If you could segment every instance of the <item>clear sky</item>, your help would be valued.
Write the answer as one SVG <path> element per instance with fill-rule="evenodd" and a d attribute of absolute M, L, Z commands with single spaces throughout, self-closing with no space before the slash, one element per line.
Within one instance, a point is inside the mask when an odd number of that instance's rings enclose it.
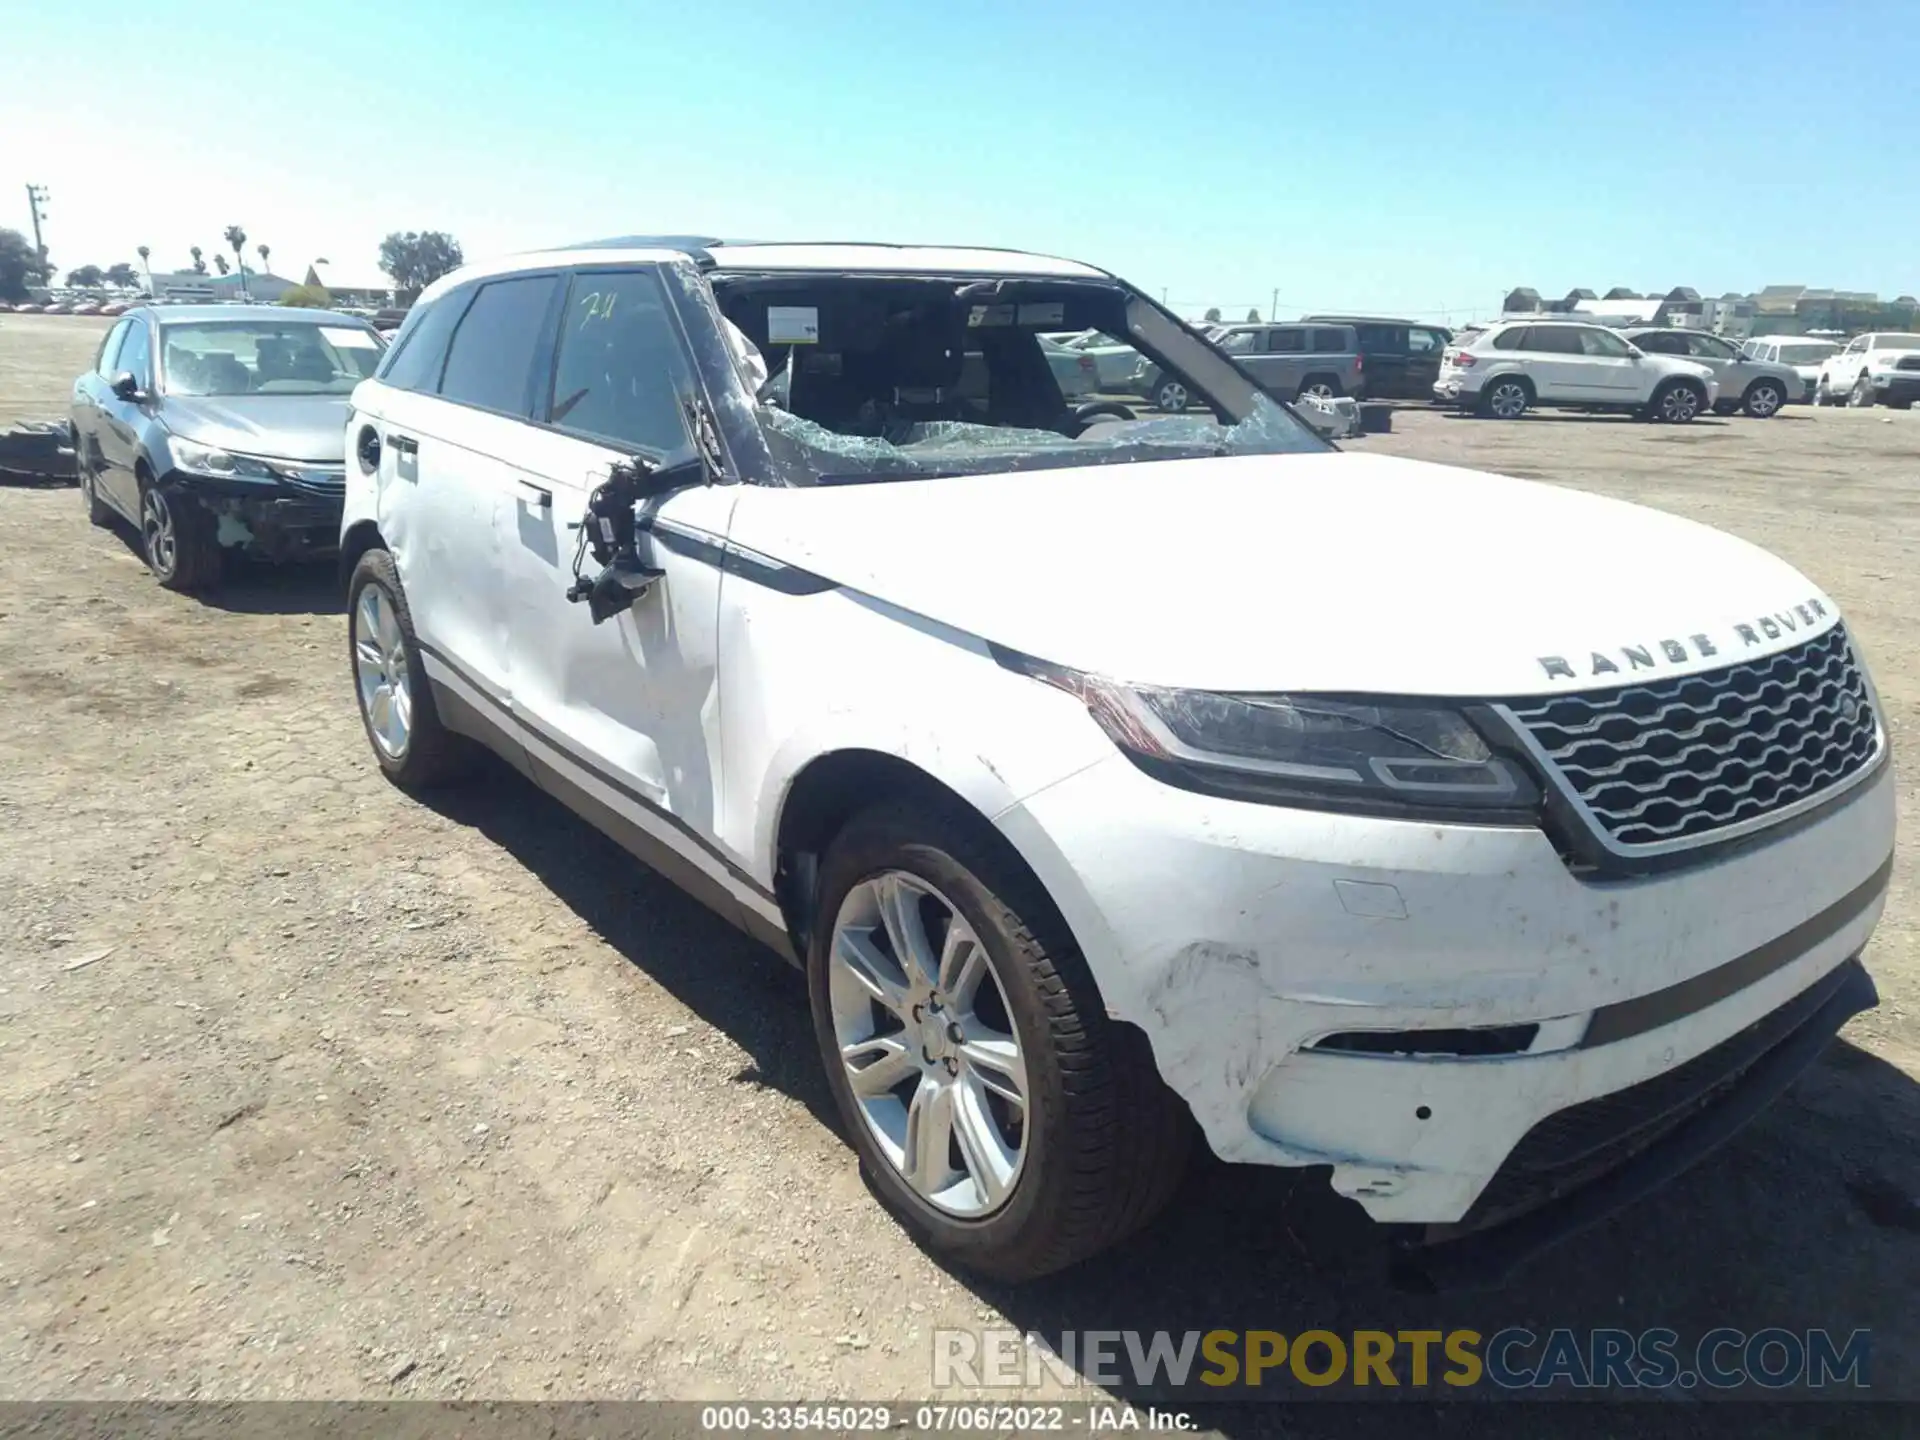
<path fill-rule="evenodd" d="M 1059 0 L 725 0 L 719 5 L 622 0 L 286 0 L 249 4 L 144 0 L 107 20 L 53 4 L 11 5 L 0 40 L 0 224 L 27 231 L 26 183 L 51 190 L 46 240 L 59 268 L 129 261 L 148 243 L 155 268 L 181 265 L 238 221 L 288 275 L 323 255 L 340 283 L 375 280 L 378 239 L 391 229 L 448 229 L 470 257 L 635 232 L 982 243 L 1057 252 L 1113 268 L 1183 311 L 1352 308 L 1455 318 L 1493 311 L 1506 288 L 1694 287 L 1707 294 L 1793 282 L 1896 294 L 1920 291 L 1920 0 L 1376 0 L 1372 2 Z"/>

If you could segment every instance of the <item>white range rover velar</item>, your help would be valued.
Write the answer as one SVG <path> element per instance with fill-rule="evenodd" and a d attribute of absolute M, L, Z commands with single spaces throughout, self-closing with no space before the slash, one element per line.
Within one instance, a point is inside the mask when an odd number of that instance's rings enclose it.
<path fill-rule="evenodd" d="M 1778 1094 L 1875 992 L 1860 959 L 1886 895 L 1896 813 L 1887 738 L 1872 685 L 1835 601 L 1781 560 L 1705 526 L 1579 491 L 1333 449 L 1164 308 L 1108 273 L 1067 261 L 987 250 L 631 239 L 474 265 L 431 286 L 353 405 L 344 532 L 354 685 L 377 763 L 407 789 L 467 777 L 484 746 L 729 919 L 806 968 L 817 1042 L 848 1134 L 881 1197 L 926 1245 L 982 1272 L 1023 1279 L 1073 1263 L 1145 1224 L 1173 1193 L 1194 1134 L 1228 1161 L 1313 1168 L 1393 1232 L 1408 1277 L 1442 1285 L 1483 1281 L 1683 1170 Z M 1093 330 L 1186 384 L 1195 408 L 1163 415 L 1126 396 L 1065 397 L 1042 337 Z"/>

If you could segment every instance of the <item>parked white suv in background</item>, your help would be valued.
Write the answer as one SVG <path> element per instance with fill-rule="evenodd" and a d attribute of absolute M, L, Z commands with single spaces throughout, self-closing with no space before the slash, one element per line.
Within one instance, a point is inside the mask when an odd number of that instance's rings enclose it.
<path fill-rule="evenodd" d="M 1607 326 L 1558 320 L 1525 320 L 1496 323 L 1446 350 L 1434 389 L 1435 400 L 1501 419 L 1516 419 L 1535 406 L 1627 411 L 1669 423 L 1687 423 L 1719 400 L 1713 371 L 1701 364 L 1668 356 L 1646 354 Z"/>
<path fill-rule="evenodd" d="M 1848 345 L 1825 361 L 1815 390 L 1816 403 L 1868 407 L 1878 403 L 1907 410 L 1920 395 L 1920 333 L 1873 333 L 1855 337 Z"/>
<path fill-rule="evenodd" d="M 1797 401 L 1813 402 L 1816 397 L 1817 383 L 1825 362 L 1842 347 L 1835 342 L 1821 338 L 1789 335 L 1775 335 L 1748 339 L 1740 349 L 1743 356 L 1765 363 L 1777 363 L 1793 371 L 1802 384 L 1792 398 Z"/>
<path fill-rule="evenodd" d="M 355 392 L 344 531 L 353 683 L 377 764 L 409 790 L 466 774 L 477 741 L 806 972 L 816 1041 L 846 1130 L 883 1201 L 934 1251 L 985 1273 L 1025 1279 L 1074 1262 L 1144 1224 L 1174 1192 L 1192 1131 L 1232 1162 L 1327 1167 L 1333 1188 L 1420 1242 L 1408 1255 L 1436 1284 L 1498 1271 L 1677 1172 L 1775 1096 L 1875 992 L 1858 958 L 1883 907 L 1896 801 L 1877 700 L 1833 600 L 1779 559 L 1698 524 L 1593 495 L 1404 459 L 1334 451 L 1163 306 L 1101 270 L 1063 260 L 983 250 L 633 240 L 472 265 L 427 289 L 377 375 Z M 1062 398 L 1038 337 L 1084 328 L 1130 345 L 1188 384 L 1203 412 L 1151 418 Z"/>

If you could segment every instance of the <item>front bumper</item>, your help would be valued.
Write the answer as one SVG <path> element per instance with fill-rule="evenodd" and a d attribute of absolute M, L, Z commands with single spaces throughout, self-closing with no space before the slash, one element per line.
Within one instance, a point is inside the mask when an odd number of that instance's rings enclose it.
<path fill-rule="evenodd" d="M 344 484 L 337 491 L 327 484 L 308 486 L 286 481 L 253 481 L 211 476 L 175 469 L 166 476 L 168 487 L 199 502 L 216 519 L 218 542 L 224 547 L 244 550 L 272 559 L 322 557 L 337 550 L 344 508 Z"/>
<path fill-rule="evenodd" d="M 1332 1168 L 1332 1186 L 1384 1223 L 1481 1224 L 1472 1211 L 1528 1134 L 1550 1117 L 1663 1076 L 1775 1012 L 1861 952 L 1882 910 L 1894 831 L 1894 786 L 1886 763 L 1842 804 L 1770 842 L 1658 876 L 1596 884 L 1577 879 L 1538 829 L 1416 824 L 1217 800 L 1167 788 L 1116 756 L 1046 789 L 998 819 L 1035 866 L 1087 954 L 1110 1012 L 1146 1031 L 1163 1078 L 1186 1100 L 1216 1153 L 1229 1161 Z M 1330 1034 L 1483 1029 L 1538 1026 L 1521 1053 L 1388 1055 L 1314 1048 Z"/>
<path fill-rule="evenodd" d="M 1909 403 L 1920 398 L 1920 372 L 1895 372 L 1875 374 L 1870 377 L 1878 402 Z"/>

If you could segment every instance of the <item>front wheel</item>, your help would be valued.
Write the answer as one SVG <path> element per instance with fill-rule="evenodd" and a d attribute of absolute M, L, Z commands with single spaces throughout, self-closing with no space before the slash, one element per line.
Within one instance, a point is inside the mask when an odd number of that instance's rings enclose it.
<path fill-rule="evenodd" d="M 167 490 L 143 478 L 141 486 L 141 531 L 143 551 L 151 573 L 162 586 L 185 594 L 209 589 L 217 582 L 223 565 L 216 534 L 214 518 L 193 496 Z"/>
<path fill-rule="evenodd" d="M 1864 371 L 1856 380 L 1848 394 L 1846 404 L 1851 408 L 1872 408 L 1875 402 L 1875 394 L 1869 377 Z"/>
<path fill-rule="evenodd" d="M 1695 386 L 1683 381 L 1669 383 L 1657 392 L 1649 408 L 1651 418 L 1662 423 L 1679 424 L 1689 423 L 1697 417 L 1704 405 L 1704 395 Z"/>
<path fill-rule="evenodd" d="M 807 960 L 814 1029 L 840 1115 L 878 1197 L 921 1243 L 939 1255 L 1002 1280 L 1027 1280 L 1056 1271 L 1111 1245 L 1151 1221 L 1178 1187 L 1189 1143 L 1191 1118 L 1159 1078 L 1141 1034 L 1108 1018 L 1090 972 L 1042 890 L 983 824 L 930 805 L 889 803 L 858 816 L 831 846 L 821 870 L 819 917 Z"/>
<path fill-rule="evenodd" d="M 1742 402 L 1742 408 L 1749 417 L 1759 419 L 1771 418 L 1786 403 L 1785 388 L 1773 381 L 1762 380 L 1750 386 Z"/>

